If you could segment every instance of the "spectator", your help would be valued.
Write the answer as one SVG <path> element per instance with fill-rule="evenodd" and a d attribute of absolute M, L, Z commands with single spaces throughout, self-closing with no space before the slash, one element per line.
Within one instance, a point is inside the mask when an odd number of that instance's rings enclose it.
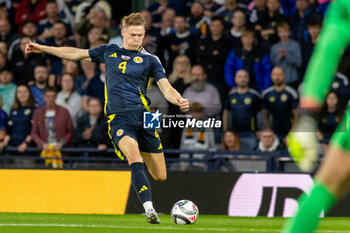
<path fill-rule="evenodd" d="M 41 43 L 43 43 L 37 37 L 37 31 L 36 24 L 32 21 L 27 21 L 23 26 L 21 36 L 21 38 L 20 38 L 19 38 L 14 41 L 13 42 L 9 48 L 8 54 L 8 58 L 11 62 L 14 59 L 15 53 L 19 51 L 21 39 L 23 37 L 29 37 L 32 42 Z"/>
<path fill-rule="evenodd" d="M 6 60 L 8 56 L 8 46 L 6 42 L 1 42 L 0 40 L 0 53 L 1 53 L 5 56 Z"/>
<path fill-rule="evenodd" d="M 256 29 L 259 33 L 263 41 L 264 47 L 266 47 L 268 52 L 269 51 L 269 47 L 273 44 L 275 44 L 279 39 L 277 33 L 277 29 L 276 27 L 279 22 L 287 22 L 288 18 L 280 13 L 280 1 L 278 0 L 267 0 L 267 7 L 268 11 L 259 18 L 259 20 L 255 26 L 255 31 Z"/>
<path fill-rule="evenodd" d="M 192 36 L 190 32 L 186 26 L 186 22 L 184 16 L 176 16 L 174 22 L 174 24 L 175 34 L 169 35 L 166 42 L 170 44 L 170 61 L 169 59 L 170 64 L 172 64 L 176 56 L 186 54 L 190 59 L 193 64 L 195 60 L 195 48 L 197 43 L 197 39 L 193 34 Z"/>
<path fill-rule="evenodd" d="M 288 23 L 285 22 L 278 24 L 277 28 L 278 32 L 278 37 L 279 35 L 281 41 L 271 47 L 270 55 L 272 63 L 276 66 L 281 66 L 285 72 L 286 76 L 286 83 L 294 88 L 297 88 L 299 84 L 299 77 L 298 70 L 301 66 L 302 62 L 301 52 L 299 43 L 289 38 L 290 34 L 290 28 Z"/>
<path fill-rule="evenodd" d="M 19 4 L 16 10 L 15 21 L 16 25 L 20 26 L 19 27 L 19 31 L 21 32 L 22 31 L 22 27 L 26 21 L 30 20 L 31 21 L 35 22 L 35 24 L 39 23 L 39 21 L 45 18 L 46 18 L 45 5 L 46 7 L 46 0 L 22 0 Z"/>
<path fill-rule="evenodd" d="M 257 151 L 266 152 L 280 151 L 285 149 L 284 145 L 274 133 L 271 129 L 266 129 L 262 130 L 258 133 L 259 137 L 259 143 L 257 148 L 256 149 Z"/>
<path fill-rule="evenodd" d="M 349 82 L 349 81 L 348 77 L 343 74 L 344 73 L 337 72 L 333 81 L 332 85 L 331 90 L 337 92 L 337 93 L 339 96 L 339 101 L 340 101 L 342 105 L 346 105 L 350 97 Z"/>
<path fill-rule="evenodd" d="M 56 104 L 60 106 L 65 107 L 69 112 L 72 120 L 73 126 L 76 126 L 77 120 L 79 116 L 80 116 L 82 112 L 82 108 L 81 97 L 75 90 L 74 92 L 74 78 L 71 74 L 67 73 L 62 75 L 62 87 L 61 91 L 57 94 Z"/>
<path fill-rule="evenodd" d="M 322 25 L 322 21 L 317 19 L 312 19 L 307 22 L 308 37 L 305 39 L 303 44 L 302 45 L 302 59 L 301 76 L 303 80 L 304 75 L 312 53 L 316 43 L 321 30 Z"/>
<path fill-rule="evenodd" d="M 246 21 L 246 17 L 245 13 L 241 10 L 236 10 L 233 14 L 232 21 L 232 25 L 231 29 L 228 34 L 229 38 L 231 42 L 231 47 L 235 48 L 238 47 L 242 47 L 241 36 L 243 31 L 245 27 Z"/>
<path fill-rule="evenodd" d="M 150 5 L 147 9 L 152 15 L 152 19 L 153 23 L 158 23 L 161 21 L 161 17 L 163 13 L 164 13 L 166 9 L 170 8 L 175 9 L 175 6 L 167 0 L 158 0 L 158 1 Z"/>
<path fill-rule="evenodd" d="M 5 42 L 8 48 L 12 43 L 14 41 L 18 38 L 18 34 L 13 32 L 11 32 L 11 25 L 8 19 L 0 19 L 0 41 Z"/>
<path fill-rule="evenodd" d="M 46 39 L 46 45 L 51 46 L 59 47 L 64 46 L 74 46 L 75 44 L 74 42 L 67 39 L 66 32 L 66 24 L 62 21 L 57 21 L 53 23 L 52 32 L 53 36 Z M 50 63 L 51 69 L 50 74 L 53 74 L 55 79 L 53 82 L 54 84 L 58 76 L 62 75 L 62 70 L 63 66 L 62 59 L 59 58 L 55 56 L 47 54 L 48 55 L 46 55 Z"/>
<path fill-rule="evenodd" d="M 74 29 L 75 24 L 74 19 L 76 12 L 76 10 L 78 6 L 81 2 L 80 0 L 72 0 L 74 1 L 66 0 L 56 0 L 58 7 L 59 15 L 61 19 L 62 20 L 66 23 L 70 25 L 68 26 L 72 29 Z"/>
<path fill-rule="evenodd" d="M 229 40 L 223 35 L 223 31 L 224 27 L 222 19 L 219 17 L 213 17 L 211 21 L 210 27 L 210 35 L 205 39 L 200 41 L 197 47 L 197 57 L 198 63 L 202 65 L 208 77 L 207 79 L 209 83 L 213 84 L 219 91 L 222 101 L 226 98 L 227 89 L 225 84 L 224 73 L 224 65 L 227 55 L 231 48 Z"/>
<path fill-rule="evenodd" d="M 152 25 L 152 16 L 150 12 L 145 10 L 141 11 L 140 14 L 144 16 L 146 24 L 146 30 L 145 35 L 142 46 L 148 51 L 149 51 L 156 54 L 157 52 L 157 45 L 159 41 L 160 37 L 160 28 L 157 28 Z"/>
<path fill-rule="evenodd" d="M 191 80 L 191 63 L 189 59 L 186 55 L 180 55 L 175 58 L 173 65 L 172 73 L 169 76 L 169 81 L 176 90 L 181 94 L 185 91 L 186 88 L 190 86 Z"/>
<path fill-rule="evenodd" d="M 74 139 L 77 144 L 81 147 L 95 147 L 99 150 L 106 150 L 107 148 L 106 142 L 108 141 L 107 134 L 107 125 L 103 116 L 102 111 L 102 107 L 99 99 L 95 98 L 90 98 L 88 101 L 88 111 L 82 116 L 77 120 L 77 126 L 74 132 Z"/>
<path fill-rule="evenodd" d="M 36 102 L 39 107 L 44 105 L 45 103 L 44 94 L 45 90 L 48 85 L 47 83 L 48 79 L 48 68 L 45 66 L 41 65 L 37 65 L 34 69 L 34 78 L 35 80 L 33 85 L 29 86 L 31 92 Z"/>
<path fill-rule="evenodd" d="M 8 68 L 8 64 L 6 55 L 4 53 L 0 52 L 0 70 L 7 68 Z"/>
<path fill-rule="evenodd" d="M 6 135 L 6 131 L 8 122 L 8 117 L 5 111 L 2 110 L 2 106 L 3 102 L 2 96 L 0 94 L 0 152 L 6 146 L 4 140 Z"/>
<path fill-rule="evenodd" d="M 150 84 L 147 90 L 147 96 L 150 100 L 150 105 L 151 111 L 155 111 L 160 110 L 161 113 L 164 114 L 168 114 L 169 110 L 168 102 L 166 100 L 159 89 L 159 88 L 153 81 L 153 77 L 150 82 Z"/>
<path fill-rule="evenodd" d="M 16 98 L 10 114 L 8 125 L 9 126 L 5 140 L 5 146 L 9 145 L 17 148 L 18 151 L 23 153 L 27 148 L 29 146 L 32 144 L 31 131 L 32 124 L 31 123 L 32 118 L 35 108 L 35 102 L 34 98 L 30 92 L 28 86 L 20 85 L 16 91 Z"/>
<path fill-rule="evenodd" d="M 225 130 L 222 138 L 221 145 L 221 150 L 226 151 L 239 151 L 240 149 L 240 139 L 237 133 L 232 130 Z"/>
<path fill-rule="evenodd" d="M 285 74 L 282 67 L 276 67 L 272 70 L 271 77 L 273 86 L 265 90 L 262 97 L 263 99 L 262 109 L 264 124 L 264 128 L 271 128 L 281 141 L 283 140 L 291 128 L 292 124 L 298 115 L 298 96 L 296 91 L 285 83 Z M 270 122 L 270 114 L 272 117 L 272 124 Z"/>
<path fill-rule="evenodd" d="M 221 151 L 231 152 L 240 150 L 240 139 L 237 133 L 230 129 L 226 130 L 225 130 L 222 136 L 221 143 L 220 147 Z M 215 169 L 217 170 L 226 171 L 236 171 L 235 165 L 233 161 L 229 157 L 233 155 L 228 154 L 226 158 L 221 158 L 218 160 L 213 164 Z"/>
<path fill-rule="evenodd" d="M 204 11 L 204 15 L 209 18 L 210 18 L 214 16 L 214 12 L 220 8 L 222 6 L 215 1 L 213 0 L 203 0 Z"/>
<path fill-rule="evenodd" d="M 110 38 L 109 39 L 108 44 L 115 44 L 122 45 L 123 43 L 123 39 L 121 33 L 122 28 L 123 30 L 123 26 L 122 22 L 123 18 L 121 18 L 119 24 L 118 23 L 117 33 L 114 37 Z"/>
<path fill-rule="evenodd" d="M 37 31 L 38 36 L 41 40 L 45 40 L 46 39 L 54 36 L 53 29 L 54 23 L 58 21 L 64 22 L 60 19 L 59 15 L 58 4 L 53 0 L 49 0 L 46 5 L 45 10 L 47 17 L 39 22 L 38 27 L 38 33 Z M 67 35 L 71 35 L 72 34 L 70 26 L 64 23 L 67 30 Z"/>
<path fill-rule="evenodd" d="M 20 35 L 25 35 L 31 37 L 33 41 L 37 38 L 37 26 L 35 22 L 33 21 L 26 21 L 23 26 L 22 30 L 22 34 Z"/>
<path fill-rule="evenodd" d="M 240 9 L 243 10 L 243 9 L 239 7 L 238 2 L 237 0 L 226 0 L 225 3 L 225 5 L 219 8 L 215 13 L 215 14 L 223 19 L 225 26 L 225 28 L 231 28 L 232 26 L 232 20 L 233 14 L 236 10 Z"/>
<path fill-rule="evenodd" d="M 345 107 L 340 100 L 339 95 L 338 93 L 334 91 L 330 91 L 327 96 L 324 104 L 320 111 L 319 117 L 318 124 L 319 131 L 318 136 L 320 140 L 324 140 L 322 144 L 328 144 L 329 141 L 331 137 L 335 131 L 342 118 L 344 113 Z"/>
<path fill-rule="evenodd" d="M 13 83 L 13 75 L 10 70 L 4 69 L 0 71 L 0 96 L 1 94 L 3 100 L 2 109 L 3 110 L 5 111 L 7 115 L 9 115 L 13 104 L 14 104 L 15 99 L 15 95 L 17 86 Z"/>
<path fill-rule="evenodd" d="M 166 70 L 169 70 L 172 63 L 170 63 L 169 54 L 169 50 L 170 50 L 168 41 L 167 41 L 169 36 L 175 33 L 173 26 L 176 13 L 174 9 L 170 8 L 167 8 L 162 15 L 162 19 L 160 27 L 160 34 L 159 43 L 157 49 L 158 54 L 157 54 L 163 65 Z"/>
<path fill-rule="evenodd" d="M 162 15 L 162 19 L 160 27 L 161 31 L 161 36 L 166 36 L 174 33 L 174 31 L 173 26 L 176 15 L 175 9 L 169 8 L 165 10 Z"/>
<path fill-rule="evenodd" d="M 34 69 L 37 65 L 46 66 L 46 62 L 42 55 L 43 54 L 25 54 L 25 45 L 30 41 L 30 37 L 26 36 L 22 36 L 20 40 L 19 48 L 18 49 L 14 51 L 14 54 L 12 62 L 12 67 L 14 78 L 15 83 L 18 85 L 33 85 L 34 83 Z"/>
<path fill-rule="evenodd" d="M 280 10 L 283 14 L 284 15 L 288 17 L 290 17 L 294 12 L 295 14 L 296 8 L 296 0 L 280 0 Z M 318 1 L 316 0 L 310 0 L 313 1 Z"/>
<path fill-rule="evenodd" d="M 98 1 L 90 0 L 88 0 L 81 2 L 76 9 L 75 14 L 75 20 L 74 18 L 75 26 L 81 24 L 84 19 L 84 18 L 88 17 L 89 18 L 93 16 L 91 14 L 89 17 L 89 15 L 95 6 L 102 10 L 107 19 L 111 19 L 112 15 L 112 11 L 110 6 L 108 2 L 104 0 L 96 0 Z"/>
<path fill-rule="evenodd" d="M 248 72 L 244 70 L 241 70 L 236 73 L 235 80 L 237 84 L 237 88 L 231 90 L 229 93 L 228 99 L 226 100 L 226 104 L 223 115 L 223 124 L 224 130 L 230 128 L 239 134 L 240 141 L 241 145 L 240 148 L 244 150 L 253 150 L 257 145 L 255 133 L 257 126 L 257 112 L 259 112 L 261 108 L 261 99 L 259 93 L 253 89 L 249 88 L 248 84 L 249 82 L 249 76 Z"/>
<path fill-rule="evenodd" d="M 73 126 L 71 118 L 68 110 L 55 104 L 57 92 L 54 88 L 50 87 L 45 89 L 44 99 L 46 104 L 43 106 L 35 110 L 32 122 L 31 136 L 36 145 L 44 151 L 49 151 L 49 146 L 53 146 L 54 151 L 59 151 L 62 147 L 67 145 L 70 141 L 73 134 Z"/>
<path fill-rule="evenodd" d="M 204 118 L 214 117 L 218 115 L 221 111 L 222 107 L 219 94 L 217 89 L 213 85 L 209 84 L 206 80 L 207 77 L 202 66 L 200 65 L 196 65 L 192 67 L 191 72 L 192 84 L 183 92 L 183 98 L 187 98 L 191 102 L 197 102 L 201 104 L 204 108 Z"/>
<path fill-rule="evenodd" d="M 206 37 L 207 33 L 208 26 L 210 23 L 210 17 L 205 16 L 204 13 L 204 6 L 199 2 L 195 2 L 191 5 L 190 14 L 188 18 L 187 16 L 187 21 L 189 24 L 190 33 L 202 39 Z"/>
<path fill-rule="evenodd" d="M 319 6 L 320 12 L 324 17 L 327 8 L 328 8 L 329 3 L 330 5 L 331 0 L 318 0 L 319 4 L 320 2 Z"/>
<path fill-rule="evenodd" d="M 266 0 L 253 0 L 254 5 L 252 9 L 249 12 L 249 22 L 251 25 L 255 25 L 260 19 L 262 16 L 267 14 L 268 12 L 267 7 Z"/>
<path fill-rule="evenodd" d="M 87 87 L 83 96 L 82 100 L 82 104 L 83 108 L 87 111 L 87 102 L 88 98 L 92 97 L 97 98 L 100 100 L 102 106 L 104 105 L 105 101 L 105 84 L 106 72 L 106 68 L 104 63 L 99 63 L 99 68 L 101 72 L 97 77 L 97 75 L 93 78 L 92 78 Z"/>
<path fill-rule="evenodd" d="M 95 63 L 88 61 L 84 61 L 84 60 L 80 62 L 83 73 L 83 74 L 78 76 L 75 80 L 74 88 L 80 95 L 84 95 L 84 94 L 86 91 L 86 89 L 90 82 L 94 77 L 98 77 L 98 72 L 96 72 L 96 63 Z"/>
<path fill-rule="evenodd" d="M 86 47 L 90 48 L 95 47 L 96 44 L 99 38 L 106 37 L 106 35 L 103 35 L 103 29 L 95 27 L 92 27 L 88 32 L 87 42 L 87 46 Z"/>
<path fill-rule="evenodd" d="M 185 129 L 184 129 L 182 134 L 181 141 L 180 149 L 187 150 L 185 149 L 198 150 L 207 150 L 215 147 L 215 135 L 212 128 L 194 128 L 190 127 Z M 194 119 L 199 120 L 204 120 L 205 118 L 204 112 L 204 108 L 202 104 L 195 102 L 191 102 L 190 113 Z M 180 167 L 181 171 L 190 170 L 206 170 L 207 166 L 204 162 L 195 162 L 191 163 L 187 162 L 181 162 Z M 207 154 L 195 153 L 192 158 L 195 159 L 204 159 Z M 190 159 L 189 154 L 180 154 L 180 159 Z"/>
<path fill-rule="evenodd" d="M 79 35 L 81 38 L 79 44 L 81 48 L 89 48 L 88 39 L 88 33 L 92 27 L 94 27 L 98 28 L 103 31 L 107 40 L 115 36 L 116 32 L 113 27 L 110 27 L 110 17 L 107 16 L 104 10 L 97 5 L 94 5 L 90 12 L 76 27 L 76 31 Z"/>
<path fill-rule="evenodd" d="M 321 16 L 315 13 L 310 5 L 310 0 L 296 0 L 296 9 L 295 13 L 291 15 L 291 21 L 290 19 L 291 25 L 292 37 L 297 41 L 302 44 L 305 40 L 305 34 L 307 30 L 307 23 L 309 20 L 316 19 L 321 19 Z"/>
<path fill-rule="evenodd" d="M 191 63 L 189 59 L 186 55 L 179 55 L 174 60 L 172 72 L 169 76 L 169 81 L 174 88 L 182 95 L 186 88 L 190 87 L 191 79 Z M 174 127 L 176 128 L 166 129 L 164 127 L 162 134 L 163 145 L 168 148 L 178 149 L 180 145 L 182 129 L 179 127 Z M 170 103 L 169 104 L 169 114 L 174 115 L 181 113 L 179 107 Z"/>
<path fill-rule="evenodd" d="M 78 76 L 79 74 L 78 66 L 77 62 L 69 60 L 63 60 L 63 68 L 62 73 L 67 73 L 71 74 L 74 78 Z"/>
<path fill-rule="evenodd" d="M 231 50 L 227 57 L 225 65 L 225 75 L 226 85 L 230 88 L 235 87 L 236 83 L 234 82 L 234 78 L 237 71 L 243 69 L 247 71 L 250 78 L 248 86 L 260 92 L 271 86 L 271 82 L 270 75 L 272 68 L 272 64 L 268 55 L 263 52 L 265 51 L 254 46 L 254 31 L 249 29 L 245 29 L 242 34 L 242 41 L 243 47 Z"/>

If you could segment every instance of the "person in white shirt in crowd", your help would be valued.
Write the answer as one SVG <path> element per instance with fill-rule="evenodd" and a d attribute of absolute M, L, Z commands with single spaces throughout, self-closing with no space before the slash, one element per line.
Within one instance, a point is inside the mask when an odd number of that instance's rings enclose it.
<path fill-rule="evenodd" d="M 266 152 L 270 152 L 282 150 L 285 148 L 284 145 L 274 133 L 271 129 L 262 129 L 258 134 L 259 141 L 258 146 L 256 149 L 258 151 Z"/>

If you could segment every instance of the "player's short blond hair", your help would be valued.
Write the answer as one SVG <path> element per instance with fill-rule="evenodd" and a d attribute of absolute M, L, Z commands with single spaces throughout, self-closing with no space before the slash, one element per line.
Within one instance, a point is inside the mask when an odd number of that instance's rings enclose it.
<path fill-rule="evenodd" d="M 122 19 L 122 24 L 124 28 L 126 28 L 130 26 L 142 26 L 146 27 L 146 23 L 144 17 L 139 13 L 132 13 L 126 16 Z"/>

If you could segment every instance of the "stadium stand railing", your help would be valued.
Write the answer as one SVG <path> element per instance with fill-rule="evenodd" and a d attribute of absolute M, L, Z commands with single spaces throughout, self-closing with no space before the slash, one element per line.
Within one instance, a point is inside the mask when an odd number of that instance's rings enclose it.
<path fill-rule="evenodd" d="M 287 170 L 297 172 L 293 164 L 291 159 L 286 151 L 267 152 L 249 151 L 235 151 L 207 150 L 191 150 L 169 149 L 164 149 L 167 164 L 171 168 L 173 164 L 183 162 L 188 163 L 191 169 L 193 163 L 201 163 L 205 164 L 208 171 L 264 172 L 279 172 Z M 109 149 L 102 151 L 92 148 L 61 148 L 62 158 L 65 169 L 117 169 L 128 169 L 127 163 L 117 158 L 113 149 Z M 32 161 L 30 164 L 35 167 L 44 166 L 44 158 L 40 157 L 40 149 L 33 147 L 29 147 L 24 154 L 18 152 L 16 147 L 5 147 L 0 157 L 0 168 L 21 168 L 22 165 L 27 163 L 22 161 Z M 173 155 L 188 154 L 188 158 L 175 158 L 167 155 Z M 204 155 L 202 159 L 195 158 L 194 154 L 200 154 Z M 19 160 L 23 162 L 18 163 Z"/>

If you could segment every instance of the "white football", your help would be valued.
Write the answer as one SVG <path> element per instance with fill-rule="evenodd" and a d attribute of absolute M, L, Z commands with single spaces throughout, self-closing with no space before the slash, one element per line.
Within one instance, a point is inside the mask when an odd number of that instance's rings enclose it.
<path fill-rule="evenodd" d="M 191 201 L 187 200 L 181 200 L 177 202 L 176 202 L 172 208 L 171 211 L 171 216 L 175 224 L 194 224 L 196 221 L 199 215 L 199 211 L 197 206 Z"/>

